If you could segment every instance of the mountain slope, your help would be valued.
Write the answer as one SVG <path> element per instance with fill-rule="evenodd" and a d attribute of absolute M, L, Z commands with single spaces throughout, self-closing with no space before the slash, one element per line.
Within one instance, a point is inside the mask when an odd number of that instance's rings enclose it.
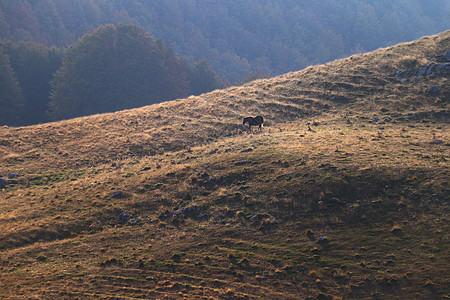
<path fill-rule="evenodd" d="M 0 194 L 0 280 L 2 297 L 31 298 L 77 297 L 82 298 L 196 298 L 265 299 L 409 298 L 419 295 L 423 298 L 449 297 L 449 274 L 446 265 L 449 258 L 448 195 L 449 162 L 449 71 L 439 70 L 432 76 L 418 76 L 428 64 L 439 65 L 450 46 L 450 31 L 439 35 L 314 67 L 282 76 L 189 98 L 132 110 L 28 127 L 0 129 L 1 175 L 15 173 Z M 240 124 L 242 116 L 262 114 L 267 121 L 263 132 L 246 132 Z"/>
<path fill-rule="evenodd" d="M 436 104 L 436 98 L 443 100 L 450 98 L 448 88 L 448 76 L 423 77 L 415 82 L 413 78 L 404 78 L 405 82 L 401 83 L 401 78 L 396 75 L 396 71 L 415 70 L 435 62 L 436 58 L 446 53 L 449 42 L 449 31 L 440 35 L 366 54 L 358 55 L 324 65 L 311 67 L 301 71 L 270 79 L 256 81 L 240 87 L 233 87 L 199 96 L 150 106 L 144 108 L 65 121 L 15 129 L 2 128 L 0 133 L 3 138 L 0 150 L 4 158 L 2 163 L 8 162 L 8 157 L 16 157 L 16 152 L 37 151 L 39 147 L 43 153 L 31 153 L 40 157 L 42 161 L 49 159 L 51 165 L 58 162 L 47 157 L 54 154 L 54 149 L 46 149 L 46 145 L 54 147 L 52 141 L 57 142 L 65 162 L 92 163 L 103 162 L 107 159 L 117 159 L 125 155 L 141 155 L 163 152 L 210 141 L 222 136 L 236 135 L 242 116 L 261 114 L 273 125 L 311 117 L 320 114 L 330 114 L 344 110 L 354 114 L 369 113 L 382 107 L 403 112 L 414 108 L 423 110 L 428 108 L 445 109 L 446 102 Z M 432 85 L 442 88 L 434 95 L 425 95 Z M 88 143 L 89 149 L 82 150 Z M 107 135 L 108 144 L 104 142 Z"/>

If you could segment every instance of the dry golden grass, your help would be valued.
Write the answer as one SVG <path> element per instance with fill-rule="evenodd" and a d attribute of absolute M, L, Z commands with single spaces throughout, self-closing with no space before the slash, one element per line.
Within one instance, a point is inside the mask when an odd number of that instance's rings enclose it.
<path fill-rule="evenodd" d="M 400 83 L 395 71 L 422 67 L 450 48 L 450 31 L 440 35 L 352 57 L 288 74 L 198 96 L 131 110 L 21 128 L 0 128 L 0 175 L 19 173 L 0 193 L 0 298 L 166 298 L 275 299 L 444 298 L 449 296 L 449 256 L 448 195 L 450 126 L 448 120 L 449 74 Z M 266 126 L 262 132 L 247 133 L 241 126 L 241 117 L 260 114 L 266 118 Z M 141 220 L 137 225 L 123 224 L 118 220 L 121 211 Z M 401 115 L 384 124 L 369 121 L 376 115 L 381 120 L 396 113 Z M 439 94 L 429 96 L 426 92 L 432 84 L 440 87 Z M 181 208 L 194 207 L 195 213 L 182 215 Z M 113 195 L 121 190 L 120 198 Z"/>

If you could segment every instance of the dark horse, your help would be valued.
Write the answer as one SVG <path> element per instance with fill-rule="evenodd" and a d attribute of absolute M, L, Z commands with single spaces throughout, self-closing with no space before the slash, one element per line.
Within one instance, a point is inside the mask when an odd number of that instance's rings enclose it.
<path fill-rule="evenodd" d="M 262 130 L 262 127 L 264 123 L 264 120 L 262 116 L 259 116 L 255 117 L 245 117 L 243 120 L 243 124 L 244 126 L 247 122 L 250 130 L 251 131 L 251 126 L 259 126 L 259 129 Z"/>

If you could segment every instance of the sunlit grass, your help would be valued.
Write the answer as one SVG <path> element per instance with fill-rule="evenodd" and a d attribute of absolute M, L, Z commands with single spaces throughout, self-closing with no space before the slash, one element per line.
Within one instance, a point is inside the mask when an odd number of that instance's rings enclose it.
<path fill-rule="evenodd" d="M 440 85 L 443 95 L 448 95 L 448 76 L 420 80 L 416 83 L 401 84 L 394 78 L 395 70 L 409 66 L 420 67 L 448 47 L 448 32 L 436 37 L 360 55 L 288 74 L 202 95 L 137 109 L 21 128 L 0 128 L 0 176 L 18 173 L 0 193 L 0 285 L 0 297 L 19 295 L 35 297 L 140 298 L 233 298 L 296 299 L 309 297 L 326 299 L 415 297 L 416 293 L 426 298 L 447 297 L 449 281 L 444 268 L 449 254 L 447 221 L 450 128 L 447 117 L 430 117 L 430 111 L 448 111 L 448 103 L 425 94 L 430 85 Z M 249 132 L 242 127 L 241 118 L 250 115 L 263 115 L 266 120 L 264 130 Z M 396 113 L 404 117 L 412 112 L 420 117 L 411 119 L 396 117 L 384 124 L 370 121 L 375 115 L 381 120 Z M 130 226 L 118 218 L 122 212 L 142 221 Z M 181 216 L 181 208 L 195 207 L 193 215 Z"/>

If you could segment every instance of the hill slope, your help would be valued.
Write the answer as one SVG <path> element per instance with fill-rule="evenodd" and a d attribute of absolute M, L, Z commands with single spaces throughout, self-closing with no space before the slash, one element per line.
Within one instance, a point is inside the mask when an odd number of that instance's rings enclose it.
<path fill-rule="evenodd" d="M 450 31 L 439 35 L 314 67 L 282 76 L 189 98 L 132 110 L 22 128 L 0 128 L 0 175 L 14 173 L 0 194 L 0 269 L 1 296 L 23 298 L 49 298 L 69 296 L 83 298 L 268 298 L 272 299 L 315 298 L 409 298 L 417 294 L 424 298 L 449 297 L 449 270 L 444 267 L 449 260 L 448 195 L 449 162 L 449 73 L 442 56 L 450 49 Z M 247 133 L 241 126 L 241 117 L 260 114 L 266 118 L 264 132 Z M 426 71 L 432 69 L 434 76 L 427 76 Z"/>

